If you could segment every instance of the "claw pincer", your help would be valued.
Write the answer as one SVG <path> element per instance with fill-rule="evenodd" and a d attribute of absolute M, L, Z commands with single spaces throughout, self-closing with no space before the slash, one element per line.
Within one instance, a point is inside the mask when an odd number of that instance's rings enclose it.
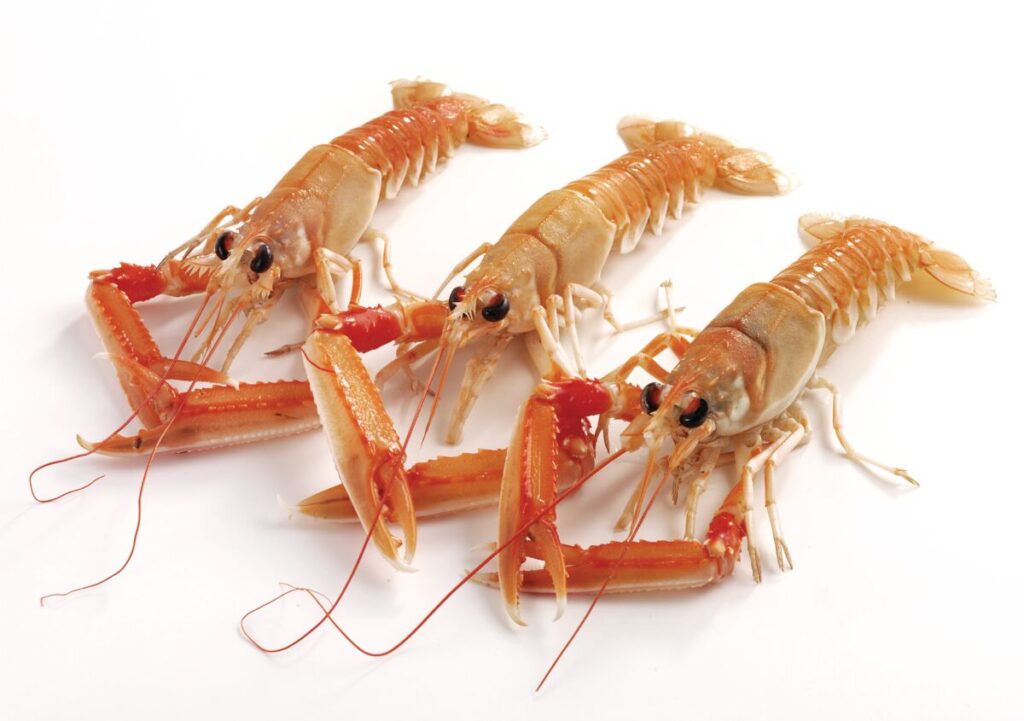
<path fill-rule="evenodd" d="M 939 283 L 968 296 L 991 301 L 996 296 L 990 284 L 957 255 L 938 248 L 924 238 L 876 220 L 807 215 L 800 218 L 799 231 L 815 245 L 769 282 L 749 285 L 690 342 L 680 345 L 653 341 L 606 378 L 623 380 L 640 366 L 656 378 L 639 397 L 643 410 L 623 433 L 620 454 L 645 449 L 649 462 L 622 519 L 632 527 L 627 539 L 583 548 L 558 543 L 551 488 L 542 482 L 548 461 L 544 428 L 535 422 L 537 397 L 526 403 L 509 453 L 503 480 L 498 572 L 481 579 L 500 588 L 511 618 L 519 623 L 518 598 L 521 590 L 554 593 L 561 605 L 569 591 L 603 592 L 688 588 L 715 582 L 733 571 L 745 537 L 754 581 L 761 581 L 761 566 L 754 536 L 754 480 L 763 474 L 765 501 L 780 570 L 793 565 L 781 531 L 774 489 L 775 470 L 807 437 L 810 422 L 800 403 L 809 390 L 823 389 L 832 395 L 832 427 L 847 459 L 916 484 L 906 471 L 877 461 L 854 450 L 842 429 L 838 388 L 817 374 L 834 351 L 874 317 L 880 306 L 919 269 Z M 680 540 L 644 541 L 634 540 L 653 502 L 671 475 L 691 483 L 686 502 L 686 537 Z M 728 458 L 734 467 L 736 482 L 715 515 L 702 542 L 692 537 L 693 517 L 710 472 Z M 678 360 L 670 372 L 656 364 L 655 354 L 671 348 Z M 521 570 L 526 557 L 544 561 L 542 570 Z M 654 475 L 662 477 L 644 504 Z M 673 445 L 670 454 L 661 453 L 666 441 Z"/>
<path fill-rule="evenodd" d="M 202 292 L 205 288 L 205 279 L 187 271 L 181 263 L 173 260 L 162 267 L 122 264 L 113 270 L 92 272 L 86 302 L 96 328 L 117 370 L 119 380 L 133 409 L 138 409 L 140 421 L 147 427 L 153 427 L 166 420 L 169 396 L 155 397 L 151 394 L 154 378 L 159 381 L 170 379 L 224 383 L 230 380 L 226 375 L 200 364 L 178 359 L 173 361 L 164 356 L 133 305 L 161 294 L 182 296 Z"/>
<path fill-rule="evenodd" d="M 405 470 L 405 477 L 417 518 L 433 517 L 493 505 L 498 502 L 506 460 L 506 449 L 483 449 L 454 456 L 444 456 L 414 464 Z M 574 380 L 545 384 L 538 402 L 554 409 L 558 419 L 558 424 L 550 424 L 554 478 L 560 487 L 576 480 L 593 467 L 595 439 L 585 416 L 601 413 L 607 404 L 598 394 L 574 396 L 570 389 L 582 390 L 582 384 L 592 382 Z M 296 508 L 305 515 L 330 520 L 351 521 L 363 518 L 347 488 L 347 483 L 325 489 L 299 502 Z"/>
<path fill-rule="evenodd" d="M 557 595 L 560 616 L 569 590 L 569 571 L 555 524 L 555 509 L 543 510 L 553 503 L 559 481 L 575 480 L 593 469 L 595 439 L 587 417 L 609 413 L 616 405 L 615 388 L 595 380 L 571 378 L 562 380 L 542 382 L 520 409 L 517 426 L 506 459 L 500 498 L 499 543 L 505 546 L 497 558 L 498 572 L 484 581 L 499 582 L 508 613 L 516 623 L 525 624 L 518 611 L 518 596 L 522 581 L 522 565 L 528 556 L 545 562 L 543 574 L 548 589 Z M 519 533 L 527 522 L 529 526 L 525 533 Z"/>
<path fill-rule="evenodd" d="M 739 558 L 745 532 L 740 508 L 742 489 L 737 488 L 731 492 L 711 522 L 704 540 L 676 540 L 611 542 L 585 547 L 561 544 L 559 550 L 563 557 L 567 580 L 564 586 L 568 592 L 597 592 L 607 583 L 606 592 L 625 592 L 697 588 L 721 580 L 731 574 Z M 534 593 L 559 593 L 559 586 L 554 583 L 547 568 L 521 572 L 521 590 Z M 481 579 L 491 585 L 499 585 L 498 574 L 492 574 Z M 527 556 L 539 559 L 538 549 L 528 543 Z"/>
<path fill-rule="evenodd" d="M 382 554 L 397 568 L 407 570 L 416 547 L 416 529 L 413 505 L 404 464 L 405 454 L 400 440 L 388 416 L 379 393 L 352 342 L 344 334 L 316 331 L 307 340 L 303 347 L 304 362 L 312 391 L 338 473 L 360 521 Z M 401 540 L 390 533 L 387 520 L 395 520 L 403 532 Z M 401 545 L 402 557 L 397 554 Z"/>
<path fill-rule="evenodd" d="M 449 313 L 447 304 L 436 301 L 419 301 L 387 307 L 379 305 L 373 307 L 354 306 L 340 313 L 322 316 L 318 321 L 318 325 L 348 337 L 356 351 L 362 353 L 370 351 L 392 342 L 407 343 L 421 342 L 439 338 Z"/>

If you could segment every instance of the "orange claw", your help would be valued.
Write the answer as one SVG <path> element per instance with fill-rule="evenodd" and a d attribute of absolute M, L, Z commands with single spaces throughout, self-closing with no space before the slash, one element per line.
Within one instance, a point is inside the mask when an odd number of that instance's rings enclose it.
<path fill-rule="evenodd" d="M 263 441 L 300 433 L 319 428 L 320 422 L 308 383 L 300 381 L 279 381 L 272 383 L 240 384 L 237 388 L 215 387 L 179 393 L 165 384 L 150 402 L 161 407 L 166 417 L 161 424 L 141 430 L 135 435 L 116 435 L 101 444 L 92 443 L 79 437 L 78 441 L 83 448 L 107 455 L 137 455 L 150 453 L 162 435 L 159 451 L 177 453 L 210 449 Z M 132 371 L 136 379 L 159 383 L 160 377 L 140 367 Z M 111 357 L 119 370 L 133 362 L 123 357 Z M 166 426 L 176 401 L 182 406 L 168 430 Z M 146 398 L 153 386 L 140 385 L 139 392 Z"/>
<path fill-rule="evenodd" d="M 321 316 L 316 323 L 322 331 L 342 334 L 349 338 L 357 352 L 367 352 L 391 342 L 406 343 L 424 341 L 440 337 L 446 319 L 450 312 L 447 304 L 439 301 L 416 301 L 405 303 L 397 303 L 388 307 L 365 307 L 357 305 L 339 313 Z"/>
<path fill-rule="evenodd" d="M 336 466 L 357 515 L 383 555 L 400 570 L 408 570 L 416 545 L 416 523 L 407 475 L 404 466 L 404 450 L 380 396 L 353 344 L 346 336 L 317 330 L 307 340 L 303 347 L 304 361 L 311 388 Z M 381 519 L 378 509 L 383 509 L 383 518 L 394 518 L 402 529 L 403 540 L 396 538 Z M 403 557 L 398 556 L 398 547 L 403 545 Z"/>
<path fill-rule="evenodd" d="M 663 590 L 694 588 L 718 581 L 731 574 L 739 558 L 745 530 L 742 519 L 742 484 L 737 484 L 722 503 L 710 524 L 704 541 L 682 540 L 611 542 L 583 548 L 575 545 L 560 545 L 568 578 L 567 587 L 568 592 L 598 592 L 603 588 L 608 592 Z M 548 570 L 530 570 L 521 573 L 521 590 L 534 593 L 565 593 L 564 585 L 554 583 Z M 546 559 L 550 552 L 528 542 L 525 546 L 525 557 Z M 500 572 L 477 575 L 478 580 L 490 586 L 501 586 Z"/>
<path fill-rule="evenodd" d="M 505 459 L 505 449 L 480 451 L 452 457 L 441 457 L 414 465 L 407 470 L 407 478 L 417 518 L 432 517 L 496 504 L 498 498 Z M 336 485 L 300 501 L 297 507 L 304 514 L 323 519 L 347 521 L 357 520 L 356 512 L 344 485 Z"/>
<path fill-rule="evenodd" d="M 340 428 L 330 437 L 337 464 L 345 483 L 314 494 L 298 503 L 298 511 L 314 517 L 337 520 L 361 520 L 365 528 L 374 521 L 380 484 L 373 484 L 373 455 L 381 452 L 381 442 L 373 437 L 383 435 L 387 443 L 398 443 L 392 426 L 381 408 L 360 417 L 351 409 L 354 397 L 372 396 L 371 404 L 380 404 L 376 389 L 365 386 L 365 373 L 349 342 L 327 334 L 317 334 L 340 359 L 340 365 L 349 367 L 349 377 L 322 392 L 312 385 L 322 414 L 327 410 L 321 401 L 321 393 L 340 402 L 340 407 L 329 412 Z M 523 495 L 522 514 L 533 514 L 553 499 L 556 487 L 576 480 L 593 467 L 595 438 L 584 417 L 607 410 L 608 397 L 597 382 L 574 380 L 542 385 L 542 389 L 524 405 L 523 435 L 530 439 L 529 448 L 521 454 L 530 470 L 529 479 L 537 484 Z M 384 461 L 396 482 L 405 481 L 418 517 L 434 516 L 497 503 L 509 467 L 503 450 L 484 450 L 453 457 L 443 457 L 411 466 L 401 478 L 394 456 L 387 455 Z M 521 564 L 527 547 L 548 549 L 548 567 L 556 568 L 562 558 L 551 514 L 532 526 L 528 543 L 518 545 L 512 556 Z M 328 357 L 306 358 L 309 372 L 329 377 L 336 372 Z M 384 518 L 402 523 L 402 518 L 387 507 Z M 362 499 L 353 500 L 353 479 Z M 364 457 L 353 457 L 352 448 L 359 448 Z M 518 445 L 522 451 L 522 437 L 517 435 Z M 325 428 L 332 425 L 325 414 Z M 381 545 L 376 527 L 375 540 Z"/>
<path fill-rule="evenodd" d="M 202 389 L 180 394 L 166 380 L 230 383 L 229 376 L 200 364 L 164 357 L 133 304 L 161 295 L 180 296 L 206 291 L 207 279 L 173 259 L 159 267 L 122 264 L 113 270 L 92 272 L 87 297 L 88 306 L 128 400 L 138 411 L 144 429 L 132 435 L 117 435 L 100 444 L 78 438 L 84 448 L 109 455 L 134 455 L 148 453 L 162 436 L 161 451 L 186 452 L 262 441 L 316 429 L 320 424 L 309 383 L 297 380 Z M 449 309 L 442 302 L 415 302 L 388 308 L 353 308 L 338 316 L 337 329 L 322 332 L 349 335 L 360 350 L 373 348 L 395 340 L 402 342 L 424 340 L 439 334 Z M 182 407 L 170 428 L 166 426 L 178 402 Z M 500 460 L 495 473 L 500 477 Z"/>
<path fill-rule="evenodd" d="M 415 464 L 406 470 L 410 491 L 418 518 L 434 517 L 498 504 L 506 453 L 505 449 L 490 450 L 485 449 L 452 457 L 444 456 Z M 580 422 L 563 424 L 558 431 L 558 484 L 560 488 L 577 479 L 593 466 L 593 448 L 585 427 Z M 308 497 L 297 503 L 297 510 L 308 516 L 329 520 L 350 521 L 358 519 L 345 486 L 340 483 Z"/>
<path fill-rule="evenodd" d="M 176 259 L 170 259 L 158 267 L 151 265 L 143 266 L 134 264 L 122 263 L 114 269 L 94 271 L 90 274 L 90 280 L 110 283 L 124 292 L 132 304 L 151 299 L 159 295 L 165 295 L 178 297 L 200 293 L 208 290 L 209 274 L 202 271 L 200 266 L 187 265 Z"/>
<path fill-rule="evenodd" d="M 88 308 L 98 332 L 112 360 L 122 358 L 124 362 L 115 361 L 119 380 L 131 406 L 139 411 L 139 420 L 147 427 L 154 427 L 166 420 L 167 405 L 149 397 L 149 393 L 140 389 L 151 385 L 147 372 L 164 379 L 226 383 L 231 381 L 225 374 L 202 365 L 179 359 L 173 361 L 162 354 L 133 304 L 160 294 L 186 295 L 205 291 L 205 280 L 201 283 L 198 274 L 184 272 L 179 262 L 171 261 L 161 268 L 123 264 L 112 271 L 93 271 L 86 299 Z"/>
<path fill-rule="evenodd" d="M 519 612 L 519 591 L 522 581 L 521 567 L 527 556 L 532 554 L 545 562 L 544 574 L 558 601 L 558 616 L 562 612 L 569 587 L 568 574 L 556 528 L 554 509 L 540 516 L 525 534 L 512 539 L 527 520 L 536 517 L 554 498 L 558 481 L 579 478 L 593 467 L 595 438 L 586 417 L 610 412 L 616 405 L 616 393 L 629 386 L 611 387 L 594 380 L 570 379 L 542 382 L 522 407 L 505 465 L 500 498 L 499 545 L 507 544 L 498 556 L 498 580 L 509 616 L 518 624 L 526 625 Z"/>
<path fill-rule="evenodd" d="M 534 516 L 553 499 L 555 491 L 557 418 L 552 404 L 534 396 L 523 403 L 505 467 L 500 502 L 499 543 L 504 543 L 521 527 L 524 519 Z M 506 608 L 512 620 L 521 625 L 526 625 L 519 612 L 518 598 L 521 566 L 526 557 L 526 543 L 531 540 L 536 543 L 542 557 L 558 556 L 559 541 L 554 526 L 554 508 L 533 524 L 525 536 L 521 535 L 498 555 L 498 575 Z M 561 606 L 567 593 L 564 566 L 557 563 L 545 569 Z"/>

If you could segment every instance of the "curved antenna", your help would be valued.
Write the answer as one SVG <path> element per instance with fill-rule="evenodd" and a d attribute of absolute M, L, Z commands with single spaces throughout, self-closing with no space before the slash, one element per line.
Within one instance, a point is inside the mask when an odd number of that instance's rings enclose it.
<path fill-rule="evenodd" d="M 464 312 L 459 310 L 460 305 L 471 301 L 463 300 L 451 312 L 443 330 L 437 350 L 438 355 L 432 367 L 403 444 L 403 452 L 406 448 L 417 423 L 434 378 L 441 361 L 441 356 L 445 356 L 443 369 L 430 411 L 421 442 L 425 439 L 437 411 L 450 366 L 458 349 L 466 342 L 470 342 L 479 337 L 480 332 L 475 333 L 463 326 L 458 325 L 459 316 L 473 318 L 472 308 Z M 492 282 L 491 277 L 485 276 L 476 281 L 479 286 L 485 286 Z M 435 295 L 435 299 L 454 276 L 453 271 Z"/>
<path fill-rule="evenodd" d="M 326 621 L 345 595 L 356 574 L 383 513 L 386 501 L 389 496 L 391 488 L 398 474 L 393 474 L 388 480 L 378 502 L 374 517 L 366 532 L 358 553 L 341 590 L 329 610 L 313 625 L 286 645 L 275 648 L 269 648 L 262 645 L 251 636 L 245 626 L 245 622 L 250 616 L 271 605 L 293 592 L 289 591 L 285 592 L 247 612 L 240 620 L 240 631 L 254 646 L 267 653 L 278 653 L 294 647 L 314 632 Z M 334 369 L 322 366 L 310 359 L 303 348 L 301 352 L 304 358 L 315 368 L 323 372 L 335 375 Z"/>
<path fill-rule="evenodd" d="M 226 291 L 218 298 L 218 303 L 211 307 L 210 311 L 194 330 L 193 338 L 198 339 L 202 334 L 209 323 L 212 317 L 218 314 L 226 301 Z M 208 296 L 212 297 L 213 293 Z M 216 294 L 218 291 L 214 291 Z"/>
<path fill-rule="evenodd" d="M 139 414 L 142 408 L 152 400 L 160 391 L 170 373 L 174 363 L 179 360 L 191 334 L 212 296 L 207 294 L 196 312 L 177 349 L 160 378 L 160 382 L 154 385 L 153 389 L 123 423 L 118 426 L 106 437 L 89 450 L 45 463 L 38 466 L 30 472 L 28 480 L 31 495 L 36 502 L 43 504 L 53 502 L 70 495 L 86 489 L 105 476 L 100 475 L 87 483 L 55 496 L 43 498 L 37 494 L 34 485 L 34 478 L 37 473 L 48 467 L 61 464 L 89 456 L 99 451 L 111 440 L 129 425 Z"/>
<path fill-rule="evenodd" d="M 421 444 L 424 442 L 437 412 L 443 391 L 454 356 L 459 347 L 458 343 L 449 343 L 445 356 L 445 360 L 438 383 L 438 385 L 427 421 L 425 425 L 423 434 L 421 438 Z M 438 353 L 439 360 L 442 353 Z"/>
<path fill-rule="evenodd" d="M 136 522 L 129 551 L 125 559 L 117 569 L 100 580 L 62 592 L 44 594 L 39 600 L 41 607 L 48 598 L 65 597 L 81 591 L 97 587 L 114 578 L 124 571 L 132 559 L 136 549 L 142 521 L 142 502 L 143 494 L 148 478 L 149 472 L 164 438 L 184 408 L 184 399 L 194 388 L 197 383 L 201 371 L 197 371 L 184 393 L 177 401 L 171 416 L 165 424 L 163 429 L 148 457 L 139 487 L 136 505 Z M 206 363 L 213 354 L 225 336 L 231 324 L 238 313 L 236 309 L 203 359 L 202 366 Z"/>
<path fill-rule="evenodd" d="M 667 468 L 656 486 L 650 498 L 624 542 L 622 550 L 601 586 L 590 603 L 585 613 L 545 673 L 535 689 L 535 693 L 539 692 L 580 632 L 594 610 L 597 604 L 624 560 L 630 544 L 634 541 L 642 525 L 663 487 L 671 472 Z M 654 455 L 652 450 L 651 458 L 653 462 Z"/>
<path fill-rule="evenodd" d="M 249 633 L 245 626 L 245 621 L 254 614 L 298 590 L 293 588 L 250 610 L 240 620 L 240 631 L 252 644 L 265 653 L 279 653 L 287 650 L 297 645 L 317 630 L 328 619 L 356 649 L 362 650 L 333 620 L 331 615 L 340 603 L 353 580 L 360 565 L 381 517 L 384 507 L 383 501 L 387 498 L 394 476 L 386 486 L 372 523 L 364 536 L 363 542 L 342 588 L 330 607 L 318 621 L 297 637 L 283 646 L 271 648 L 263 646 Z"/>
<path fill-rule="evenodd" d="M 451 597 L 506 548 L 527 532 L 533 524 L 574 493 L 599 472 L 626 453 L 627 449 L 620 449 L 606 458 L 592 470 L 570 485 L 513 533 L 506 541 L 498 546 L 472 569 L 439 600 L 430 609 L 416 625 L 392 646 L 382 651 L 369 650 L 353 639 L 333 618 L 332 614 L 337 608 L 348 589 L 363 558 L 383 509 L 383 500 L 386 496 L 386 492 L 379 503 L 374 522 L 367 532 L 357 557 L 342 589 L 328 608 L 323 605 L 312 590 L 304 587 L 291 587 L 286 591 L 247 612 L 240 620 L 240 631 L 257 648 L 266 653 L 279 653 L 294 647 L 327 621 L 331 624 L 354 649 L 366 656 L 375 657 L 387 656 L 399 649 L 421 630 Z M 294 592 L 304 592 L 310 594 L 325 613 L 315 624 L 293 641 L 281 647 L 267 647 L 258 642 L 245 627 L 246 620 L 254 614 L 268 607 Z"/>
<path fill-rule="evenodd" d="M 576 627 L 536 687 L 534 692 L 539 692 L 584 626 L 624 560 L 630 544 L 635 540 L 643 523 L 661 492 L 668 478 L 683 459 L 689 456 L 702 440 L 714 432 L 714 424 L 706 423 L 698 428 L 680 443 L 674 450 L 665 469 L 642 513 L 636 518 L 630 532 L 623 543 L 622 551 Z M 657 460 L 656 453 L 656 446 L 651 446 L 647 466 L 645 470 L 645 482 L 650 476 Z"/>
<path fill-rule="evenodd" d="M 426 400 L 430 392 L 430 388 L 432 384 L 437 371 L 445 354 L 446 348 L 443 344 L 438 347 L 438 352 L 430 371 L 422 393 L 402 445 L 402 450 L 405 454 L 410 439 Z"/>

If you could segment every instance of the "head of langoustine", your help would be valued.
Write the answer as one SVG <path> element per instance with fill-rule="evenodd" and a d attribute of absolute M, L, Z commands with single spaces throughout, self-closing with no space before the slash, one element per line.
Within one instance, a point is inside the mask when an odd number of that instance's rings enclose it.
<path fill-rule="evenodd" d="M 227 229 L 217 233 L 213 252 L 187 257 L 182 263 L 183 268 L 190 271 L 205 274 L 208 279 L 208 293 L 244 288 L 257 284 L 271 289 L 278 273 L 268 274 L 275 265 L 274 243 L 267 237 L 246 237 L 241 230 Z"/>
<path fill-rule="evenodd" d="M 474 273 L 469 275 L 463 284 L 452 289 L 448 297 L 450 334 L 462 338 L 474 338 L 481 335 L 526 333 L 535 329 L 531 311 L 540 304 L 533 283 L 519 282 L 515 278 L 478 275 Z"/>
<path fill-rule="evenodd" d="M 311 274 L 314 270 L 312 245 L 304 216 L 291 212 L 274 212 L 260 213 L 259 208 L 253 218 L 238 227 L 218 229 L 214 244 L 212 257 L 208 256 L 206 261 L 217 266 L 219 281 L 225 287 L 261 286 L 269 290 L 277 280 L 295 278 Z M 317 235 L 317 228 L 312 228 L 312 234 Z"/>
<path fill-rule="evenodd" d="M 670 468 L 675 468 L 701 444 L 710 443 L 721 437 L 735 435 L 758 425 L 763 414 L 763 393 L 766 368 L 763 349 L 746 336 L 726 328 L 708 328 L 696 338 L 664 384 L 656 382 L 648 384 L 641 393 L 641 404 L 647 418 L 642 427 L 643 443 L 652 449 L 659 447 L 667 438 L 675 449 L 669 463 Z"/>
<path fill-rule="evenodd" d="M 182 261 L 183 268 L 205 273 L 207 279 L 206 290 L 208 297 L 214 299 L 213 323 L 209 323 L 207 336 L 198 353 L 205 352 L 240 312 L 249 316 L 246 324 L 228 351 L 224 366 L 225 372 L 254 325 L 260 321 L 266 314 L 251 315 L 253 311 L 263 310 L 273 304 L 276 290 L 281 290 L 283 281 L 314 272 L 309 245 L 302 224 L 258 223 L 251 222 L 235 228 L 219 228 L 212 239 L 212 252 L 189 257 Z"/>

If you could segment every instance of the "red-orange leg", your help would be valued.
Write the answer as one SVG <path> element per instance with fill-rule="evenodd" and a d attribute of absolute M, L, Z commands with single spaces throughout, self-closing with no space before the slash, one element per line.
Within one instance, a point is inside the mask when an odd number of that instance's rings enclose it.
<path fill-rule="evenodd" d="M 388 306 L 363 307 L 356 305 L 338 314 L 326 314 L 317 319 L 317 331 L 347 336 L 356 350 L 361 353 L 370 351 L 392 342 L 402 344 L 423 342 L 439 338 L 443 331 L 445 321 L 450 312 L 446 303 L 438 301 L 412 301 Z"/>
<path fill-rule="evenodd" d="M 615 413 L 618 408 L 626 419 L 636 411 L 623 405 L 622 396 L 637 398 L 631 386 L 624 384 L 605 384 L 596 380 L 571 379 L 542 382 L 520 410 L 517 426 L 506 458 L 499 503 L 499 544 L 505 547 L 498 556 L 498 578 L 508 614 L 517 623 L 524 623 L 519 614 L 518 604 L 522 563 L 533 553 L 545 563 L 544 572 L 558 599 L 560 614 L 568 589 L 568 572 L 556 528 L 554 509 L 538 516 L 554 499 L 559 476 L 564 474 L 562 466 L 564 455 L 568 453 L 579 457 L 578 478 L 593 468 L 595 436 L 590 430 L 587 417 Z M 513 538 L 530 518 L 535 518 L 526 534 Z"/>
<path fill-rule="evenodd" d="M 415 464 L 405 471 L 417 518 L 437 516 L 496 504 L 505 460 L 505 449 L 483 450 L 452 457 L 443 457 Z M 329 520 L 354 521 L 358 518 L 353 504 L 344 485 L 336 485 L 302 500 L 297 507 L 303 514 Z"/>
<path fill-rule="evenodd" d="M 199 275 L 186 272 L 178 261 L 171 260 L 160 267 L 123 264 L 114 270 L 94 272 L 87 294 L 87 305 L 97 330 L 107 350 L 115 360 L 119 381 L 133 409 L 138 409 L 140 421 L 147 427 L 157 426 L 165 420 L 174 396 L 173 390 L 153 397 L 152 378 L 220 382 L 228 380 L 223 374 L 198 364 L 182 360 L 173 361 L 163 355 L 133 304 L 162 294 L 180 296 L 201 293 L 206 290 L 206 282 Z"/>
<path fill-rule="evenodd" d="M 669 474 L 663 476 L 625 541 L 600 544 L 586 548 L 562 544 L 558 539 L 553 514 L 538 515 L 551 505 L 533 502 L 536 484 L 531 476 L 544 470 L 546 452 L 532 435 L 530 402 L 524 408 L 513 446 L 509 450 L 503 482 L 497 572 L 478 576 L 483 583 L 499 587 L 509 615 L 513 621 L 523 624 L 518 605 L 521 591 L 554 593 L 561 614 L 568 592 L 593 592 L 595 598 L 570 640 L 575 637 L 600 595 L 608 591 L 630 591 L 691 588 L 714 582 L 731 573 L 739 556 L 742 539 L 747 534 L 748 483 L 738 482 L 716 513 L 703 543 L 692 539 L 652 542 L 635 540 L 635 535 Z M 523 564 L 528 558 L 543 562 L 543 570 L 523 571 Z M 643 478 L 647 479 L 658 462 L 655 455 L 650 454 Z M 530 522 L 525 541 L 519 541 L 518 529 Z M 622 404 L 609 399 L 608 408 L 622 409 Z M 617 391 L 619 383 L 612 383 L 603 387 L 610 391 Z M 548 525 L 537 533 L 533 532 L 540 524 Z M 596 408 L 589 413 L 609 413 Z"/>
<path fill-rule="evenodd" d="M 598 592 L 607 583 L 605 592 L 645 591 L 696 588 L 719 580 L 731 574 L 740 555 L 742 542 L 746 532 L 743 520 L 743 484 L 736 484 L 722 503 L 711 522 L 704 540 L 680 540 L 612 542 L 585 547 L 560 544 L 561 564 L 567 577 L 565 581 L 554 580 L 549 568 L 518 572 L 517 590 L 535 593 Z M 543 560 L 550 556 L 550 550 L 540 548 L 536 543 L 526 543 L 525 557 Z M 501 585 L 498 573 L 477 575 L 478 580 L 496 587 Z"/>
<path fill-rule="evenodd" d="M 452 457 L 442 457 L 418 463 L 407 469 L 406 475 L 418 518 L 425 518 L 490 506 L 498 504 L 506 456 L 506 449 L 476 451 Z M 593 467 L 594 455 L 593 437 L 583 418 L 567 414 L 555 430 L 555 460 L 557 485 L 561 488 L 579 478 Z M 355 509 L 344 485 L 336 485 L 300 501 L 297 508 L 306 515 L 329 520 L 350 521 L 358 520 Z"/>
<path fill-rule="evenodd" d="M 179 360 L 172 362 L 162 354 L 134 304 L 160 295 L 181 296 L 205 292 L 208 283 L 199 274 L 186 272 L 183 264 L 173 259 L 159 267 L 124 264 L 110 271 L 94 271 L 86 302 L 131 406 L 139 410 L 139 418 L 145 429 L 136 435 L 118 435 L 100 446 L 80 439 L 83 447 L 112 455 L 128 455 L 148 452 L 166 429 L 160 450 L 179 452 L 208 449 L 272 439 L 319 428 L 320 424 L 309 386 L 305 381 L 285 381 L 203 389 L 180 394 L 166 383 L 166 379 L 220 383 L 230 380 L 221 373 L 195 363 Z M 392 342 L 416 342 L 440 334 L 448 309 L 444 303 L 412 303 L 391 308 L 364 308 L 356 306 L 335 317 L 336 333 L 349 334 L 361 352 Z M 183 408 L 169 430 L 164 427 L 177 398 L 182 398 Z"/>
<path fill-rule="evenodd" d="M 303 346 L 304 361 L 311 388 L 337 470 L 363 526 L 383 555 L 398 568 L 407 569 L 415 550 L 416 528 L 413 505 L 404 464 L 404 449 L 384 406 L 380 395 L 352 342 L 342 334 L 315 331 Z M 393 517 L 401 528 L 403 538 L 398 540 L 380 518 L 381 507 L 385 519 Z M 397 555 L 402 546 L 402 559 Z"/>
<path fill-rule="evenodd" d="M 175 398 L 180 399 L 181 409 L 167 428 L 165 423 L 142 429 L 136 434 L 114 436 L 101 444 L 91 443 L 79 437 L 79 442 L 84 448 L 108 455 L 136 455 L 150 453 L 159 439 L 161 452 L 184 452 L 210 449 L 269 440 L 309 431 L 321 426 L 308 382 L 300 381 L 279 381 L 271 383 L 240 384 L 237 388 L 217 386 L 178 394 L 165 385 L 155 398 L 164 409 L 173 407 Z M 132 373 L 133 378 L 159 382 L 159 377 L 137 367 Z M 126 363 L 123 359 L 112 358 L 119 369 Z M 140 393 L 145 393 L 145 385 L 139 385 Z"/>

